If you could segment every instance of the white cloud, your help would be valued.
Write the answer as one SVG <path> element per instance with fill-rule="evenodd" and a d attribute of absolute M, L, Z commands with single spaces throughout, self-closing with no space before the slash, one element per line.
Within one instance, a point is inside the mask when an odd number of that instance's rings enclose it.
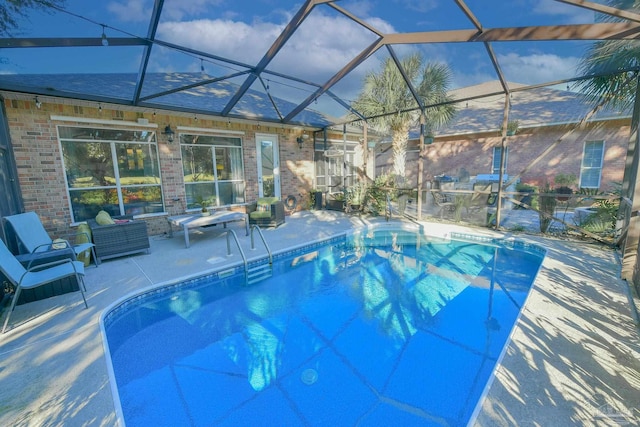
<path fill-rule="evenodd" d="M 324 83 L 376 39 L 376 35 L 344 16 L 326 13 L 326 9 L 315 8 L 269 64 L 268 69 L 320 84 Z M 257 64 L 281 33 L 291 18 L 291 13 L 272 10 L 268 17 L 262 16 L 254 18 L 254 22 L 244 22 L 238 19 L 200 19 L 183 22 L 175 21 L 161 23 L 158 29 L 158 38 L 177 44 L 251 65 Z M 163 51 L 159 49 L 152 57 L 154 71 L 186 70 L 195 71 L 199 64 L 197 58 L 184 57 L 185 63 L 180 65 L 181 55 L 164 56 Z M 276 84 L 281 79 L 262 76 L 271 81 L 272 90 L 277 97 L 300 101 L 310 95 L 312 89 L 308 87 L 303 90 Z M 358 92 L 367 69 L 362 65 L 346 77 L 341 83 L 338 95 L 347 96 Z M 375 17 L 367 19 L 369 23 L 384 32 L 394 32 L 393 28 L 384 20 Z M 219 75 L 213 66 L 204 63 L 206 71 L 212 75 Z M 289 85 L 299 88 L 304 85 L 294 82 Z"/>
<path fill-rule="evenodd" d="M 572 56 L 563 57 L 553 54 L 542 54 L 520 55 L 513 53 L 505 55 L 498 55 L 498 61 L 505 76 L 510 81 L 526 84 L 534 84 L 565 79 L 575 77 L 577 68 L 580 58 Z"/>
<path fill-rule="evenodd" d="M 123 1 L 112 1 L 107 6 L 107 10 L 116 16 L 119 21 L 127 22 L 148 21 L 153 9 L 153 0 L 127 0 Z M 223 3 L 223 0 L 190 0 L 188 1 L 168 1 L 164 3 L 162 18 L 165 20 L 180 20 L 188 16 L 197 16 L 208 11 L 211 6 L 217 6 Z"/>
<path fill-rule="evenodd" d="M 115 15 L 118 20 L 125 22 L 137 22 L 148 21 L 153 9 L 153 4 L 148 0 L 129 0 L 124 2 L 110 2 L 107 6 L 107 10 L 111 13 Z"/>
<path fill-rule="evenodd" d="M 321 85 L 375 40 L 376 36 L 344 16 L 317 7 L 306 19 L 271 62 L 267 69 L 298 77 Z M 164 21 L 158 29 L 158 37 L 173 43 L 252 65 L 256 64 L 264 55 L 283 30 L 291 17 L 291 12 L 273 9 L 269 15 L 255 17 L 253 23 L 230 18 L 225 19 L 222 11 L 219 19 L 197 19 L 179 22 L 180 13 L 196 14 L 199 8 L 214 4 L 221 0 L 197 0 L 188 5 L 180 6 L 175 1 L 175 21 Z M 507 79 L 516 83 L 533 84 L 573 77 L 580 58 L 573 56 L 562 57 L 556 54 L 543 54 L 535 52 L 527 54 L 511 53 L 497 56 L 501 67 Z M 453 71 L 453 87 L 460 87 L 497 79 L 492 69 L 486 69 L 486 61 L 482 62 L 483 66 L 469 67 L 469 62 L 478 63 L 467 55 L 465 68 L 461 68 L 451 51 L 439 45 L 423 45 L 418 48 L 427 60 L 448 63 Z M 366 70 L 379 64 L 378 60 L 371 60 L 354 70 L 333 88 L 334 93 L 347 99 L 354 98 L 360 89 Z M 384 33 L 391 33 L 395 31 L 392 25 L 380 17 L 370 16 L 370 3 L 366 0 L 349 3 L 348 8 Z M 153 58 L 155 69 L 173 69 L 197 71 L 200 62 L 189 57 L 186 64 L 179 64 L 174 57 L 161 64 L 162 58 L 157 56 Z M 578 8 L 565 7 L 552 1 L 542 0 L 543 7 L 535 8 L 539 13 L 552 14 L 567 17 L 575 16 Z M 287 91 L 293 91 L 292 100 L 305 98 L 310 92 L 279 86 L 278 95 L 283 97 Z M 148 1 L 140 0 L 128 0 L 129 13 L 141 13 Z M 399 56 L 403 56 L 415 50 L 416 46 L 393 46 Z M 386 57 L 386 52 L 383 48 L 375 57 L 381 59 Z M 214 68 L 205 65 L 207 71 L 215 73 Z M 406 6 L 408 0 L 398 0 Z"/>
<path fill-rule="evenodd" d="M 436 8 L 438 6 L 438 2 L 435 0 L 394 0 L 395 3 L 399 3 L 408 10 L 412 10 L 421 13 L 425 13 Z"/>
<path fill-rule="evenodd" d="M 347 3 L 339 4 L 357 16 L 369 16 L 370 12 L 373 8 L 373 6 L 370 1 L 366 0 L 362 0 L 358 1 L 351 1 Z"/>
<path fill-rule="evenodd" d="M 553 0 L 535 0 L 533 3 L 533 7 L 532 12 L 541 15 L 556 16 L 562 18 L 565 24 L 574 24 L 593 23 L 595 18 L 595 13 L 584 8 L 573 6 Z"/>
<path fill-rule="evenodd" d="M 493 81 L 498 79 L 497 75 L 488 73 L 478 72 L 479 73 L 467 74 L 463 74 L 457 73 L 454 77 L 451 89 L 459 88 L 481 84 L 489 81 Z"/>
<path fill-rule="evenodd" d="M 341 17 L 331 17 L 321 14 L 312 14 L 289 41 L 286 49 L 275 60 L 272 67 L 282 72 L 300 72 L 312 76 L 328 78 L 345 65 L 375 40 L 376 36 L 347 18 Z"/>
<path fill-rule="evenodd" d="M 276 56 L 268 68 L 287 74 L 297 75 L 303 78 L 327 78 L 347 63 L 365 47 L 375 40 L 375 36 L 352 21 L 344 17 L 332 17 L 319 13 L 312 13 L 288 41 L 285 48 Z M 237 21 L 216 19 L 212 20 L 204 19 L 185 22 L 174 22 L 162 24 L 158 30 L 159 38 L 206 52 L 212 52 L 219 56 L 231 58 L 252 65 L 257 63 L 284 29 L 285 23 L 274 23 L 257 21 L 250 24 Z M 379 25 L 385 25 L 382 20 Z"/>
<path fill-rule="evenodd" d="M 171 41 L 176 44 L 196 49 L 205 52 L 211 52 L 219 56 L 230 58 L 250 64 L 257 62 L 264 54 L 268 48 L 281 32 L 284 26 L 270 23 L 260 23 L 250 24 L 228 20 L 215 20 L 203 19 L 184 22 L 172 22 L 161 24 L 158 29 L 158 38 Z"/>

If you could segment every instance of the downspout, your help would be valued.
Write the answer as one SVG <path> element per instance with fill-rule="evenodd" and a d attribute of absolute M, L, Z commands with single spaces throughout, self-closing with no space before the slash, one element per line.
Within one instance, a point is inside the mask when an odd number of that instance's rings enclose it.
<path fill-rule="evenodd" d="M 368 144 L 368 125 L 365 120 L 363 123 L 363 151 L 362 149 L 363 155 L 363 167 L 365 178 L 364 182 L 366 187 L 368 180 L 367 166 L 368 162 L 369 151 Z"/>
<path fill-rule="evenodd" d="M 422 194 L 423 182 L 424 164 L 423 166 L 424 159 L 423 155 L 424 149 L 424 138 L 426 117 L 425 116 L 424 110 L 422 110 L 420 117 L 419 151 L 418 167 L 417 188 L 417 220 L 420 221 L 422 217 Z"/>
<path fill-rule="evenodd" d="M 347 171 L 346 162 L 346 150 L 347 146 L 346 141 L 346 124 L 343 124 L 343 162 L 342 185 L 343 193 L 346 198 L 346 169 Z"/>
<path fill-rule="evenodd" d="M 501 133 L 501 153 L 499 171 L 498 194 L 496 208 L 496 229 L 500 228 L 502 200 L 504 169 L 506 156 L 507 140 L 507 128 L 510 106 L 510 92 L 507 90 L 505 94 L 505 105 L 503 115 L 503 121 Z"/>

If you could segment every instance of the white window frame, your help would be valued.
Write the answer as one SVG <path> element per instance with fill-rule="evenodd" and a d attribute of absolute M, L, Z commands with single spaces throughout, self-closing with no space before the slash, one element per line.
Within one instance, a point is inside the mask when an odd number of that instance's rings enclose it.
<path fill-rule="evenodd" d="M 218 208 L 226 206 L 233 206 L 242 205 L 246 199 L 246 173 L 244 161 L 244 132 L 219 130 L 209 131 L 205 129 L 189 127 L 178 127 L 179 134 L 177 139 L 180 141 L 181 162 L 184 162 L 182 146 L 194 146 L 194 144 L 186 143 L 181 136 L 198 136 L 200 135 L 210 137 L 233 138 L 238 140 L 241 145 L 213 144 L 202 144 L 201 147 L 206 147 L 210 149 L 212 154 L 214 180 L 208 183 L 214 185 L 215 195 L 215 203 L 207 207 L 214 207 Z M 216 148 L 229 148 L 239 150 L 239 154 L 240 166 L 242 170 L 242 179 L 236 179 L 232 178 L 222 180 L 218 178 L 218 172 L 216 168 Z M 220 183 L 242 184 L 243 192 L 241 198 L 241 202 L 229 204 L 222 204 L 220 197 Z M 188 212 L 197 209 L 192 206 L 195 202 L 194 200 L 187 200 L 187 186 L 196 184 L 187 182 L 183 180 L 185 195 L 185 201 Z M 184 165 L 182 165 L 183 179 L 184 177 Z"/>
<path fill-rule="evenodd" d="M 493 154 L 491 168 L 491 174 L 496 174 L 496 175 L 500 173 L 500 153 L 497 153 L 497 151 L 502 149 L 502 147 L 497 147 L 493 147 Z M 505 147 L 505 155 L 504 170 L 504 174 L 507 174 L 507 170 L 509 151 L 508 147 Z"/>
<path fill-rule="evenodd" d="M 355 148 L 357 143 L 353 141 L 347 141 L 346 146 L 346 151 L 344 151 L 345 145 L 344 141 L 334 140 L 328 140 L 326 145 L 328 149 L 324 150 L 325 144 L 316 144 L 314 152 L 314 172 L 316 185 L 316 189 L 325 192 L 333 193 L 342 192 L 344 188 L 355 184 L 357 175 L 354 164 L 355 160 Z M 327 151 L 339 151 L 344 153 L 338 157 L 327 157 L 323 155 Z M 321 162 L 324 163 L 324 175 L 319 175 L 317 164 Z M 317 184 L 321 178 L 324 184 Z"/>
<path fill-rule="evenodd" d="M 123 189 L 130 187 L 160 187 L 160 202 L 162 206 L 162 212 L 134 214 L 137 217 L 152 216 L 165 211 L 164 192 L 162 177 L 162 169 L 160 163 L 160 154 L 156 134 L 156 130 L 148 126 L 141 126 L 140 128 L 126 127 L 108 127 L 100 126 L 101 121 L 74 119 L 79 122 L 87 124 L 83 126 L 60 124 L 56 126 L 58 142 L 58 148 L 62 158 L 62 165 L 70 215 L 74 223 L 85 221 L 87 219 L 77 219 L 75 213 L 72 198 L 73 191 L 80 190 L 95 190 L 105 188 L 111 188 L 115 190 L 117 194 L 119 215 L 123 215 L 127 214 L 125 204 L 123 197 Z M 63 147 L 63 140 L 77 144 L 97 142 L 109 145 L 114 168 L 114 172 L 115 184 L 108 186 L 101 186 L 81 188 L 72 188 L 67 178 Z M 151 184 L 144 184 L 126 185 L 121 182 L 116 149 L 116 144 L 134 144 L 142 146 L 148 145 L 154 147 L 156 156 L 158 176 L 158 182 Z M 106 130 L 111 132 L 121 130 L 125 132 L 150 132 L 147 141 L 125 140 L 114 140 L 106 139 L 102 140 L 88 139 L 70 139 L 61 137 L 60 132 L 60 128 L 89 128 L 97 131 Z M 52 116 L 52 119 L 62 119 L 57 116 Z"/>
<path fill-rule="evenodd" d="M 605 149 L 605 140 L 589 140 L 584 142 L 583 146 L 579 182 L 579 188 L 600 188 L 602 177 L 602 173 L 604 161 Z M 585 166 L 585 156 L 588 144 L 595 144 L 600 143 L 601 150 L 600 161 L 598 166 Z M 592 170 L 597 168 L 599 171 L 598 175 L 597 186 L 589 185 L 590 186 L 583 185 L 583 177 L 586 170 Z"/>

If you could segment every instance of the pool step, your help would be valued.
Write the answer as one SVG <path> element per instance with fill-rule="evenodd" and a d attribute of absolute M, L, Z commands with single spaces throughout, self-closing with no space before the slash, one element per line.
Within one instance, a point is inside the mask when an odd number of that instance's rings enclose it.
<path fill-rule="evenodd" d="M 259 282 L 273 276 L 272 267 L 270 264 L 260 264 L 248 270 L 247 279 L 247 284 L 253 284 Z"/>

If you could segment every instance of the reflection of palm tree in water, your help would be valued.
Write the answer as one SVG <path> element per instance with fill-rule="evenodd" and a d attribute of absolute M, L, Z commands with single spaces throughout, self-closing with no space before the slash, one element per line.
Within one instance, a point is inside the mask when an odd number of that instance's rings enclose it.
<path fill-rule="evenodd" d="M 478 268 L 476 273 L 466 272 L 451 259 L 455 256 L 464 253 L 466 248 L 475 249 L 477 245 L 457 245 L 445 252 L 438 251 L 434 246 L 430 249 L 439 256 L 437 260 L 426 265 L 414 258 L 409 258 L 401 252 L 394 241 L 390 248 L 381 253 L 382 248 L 368 249 L 361 262 L 361 297 L 368 315 L 379 318 L 384 329 L 388 333 L 407 340 L 420 329 L 427 329 L 433 324 L 435 315 L 470 284 L 487 283 L 486 277 L 476 277 L 492 254 L 486 253 L 487 257 L 470 254 Z M 406 264 L 409 259 L 412 265 Z"/>
<path fill-rule="evenodd" d="M 427 267 L 421 272 L 417 265 L 413 271 L 417 273 L 411 278 L 411 271 L 407 266 L 402 255 L 392 252 L 386 257 L 378 255 L 375 250 L 371 250 L 363 259 L 363 301 L 371 314 L 380 319 L 385 331 L 408 342 L 417 330 L 425 330 L 433 322 L 435 314 L 444 306 L 435 306 L 430 295 L 419 291 L 420 286 L 426 284 L 429 288 L 448 283 L 437 280 L 441 278 L 436 274 L 429 280 L 432 273 Z M 450 344 L 458 345 L 482 358 L 478 364 L 465 400 L 458 414 L 451 414 L 454 419 L 466 419 L 481 390 L 487 369 L 491 369 L 497 359 L 497 355 L 492 354 L 492 338 L 500 329 L 501 325 L 493 315 L 494 287 L 499 286 L 508 294 L 507 290 L 497 280 L 499 257 L 499 248 L 493 248 L 492 264 L 481 263 L 484 267 L 483 272 L 489 270 L 488 285 L 489 285 L 487 315 L 484 323 L 486 332 L 483 348 L 469 348 L 463 342 Z M 470 274 L 458 274 L 459 289 L 465 289 L 471 282 L 466 281 Z M 444 303 L 454 298 L 458 294 L 442 291 L 438 294 Z M 459 252 L 462 247 L 456 247 L 451 252 Z M 367 292 L 367 288 L 373 288 L 376 292 Z M 376 298 L 367 299 L 372 293 Z"/>
<path fill-rule="evenodd" d="M 387 333 L 395 335 L 407 340 L 416 332 L 412 310 L 417 305 L 412 300 L 414 295 L 406 291 L 402 275 L 397 274 L 390 266 L 387 259 L 377 256 L 374 251 L 370 251 L 363 259 L 361 265 L 361 295 L 367 314 L 380 319 L 382 327 Z"/>

